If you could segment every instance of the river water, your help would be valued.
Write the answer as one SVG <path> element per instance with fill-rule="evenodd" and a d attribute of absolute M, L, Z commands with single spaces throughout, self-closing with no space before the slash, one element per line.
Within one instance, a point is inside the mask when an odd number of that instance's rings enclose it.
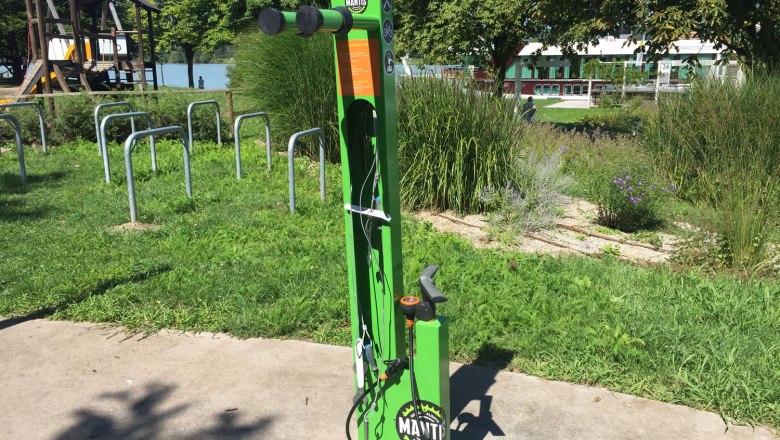
<path fill-rule="evenodd" d="M 194 64 L 193 71 L 195 86 L 197 87 L 199 75 L 204 78 L 204 85 L 206 89 L 223 89 L 228 87 L 227 68 L 229 64 Z M 188 87 L 187 64 L 165 64 L 157 63 L 158 79 L 158 83 L 162 85 L 176 87 Z"/>
<path fill-rule="evenodd" d="M 223 89 L 228 87 L 227 68 L 233 65 L 225 64 L 194 64 L 193 71 L 195 86 L 197 87 L 199 75 L 204 78 L 206 89 Z M 179 87 L 188 87 L 187 64 L 162 64 L 158 63 L 157 67 L 158 73 L 158 81 L 160 85 Z M 411 70 L 414 75 L 428 74 L 441 75 L 442 66 L 433 66 L 419 67 L 414 65 L 410 65 Z M 395 73 L 400 75 L 404 74 L 403 66 L 400 62 L 395 64 Z"/>

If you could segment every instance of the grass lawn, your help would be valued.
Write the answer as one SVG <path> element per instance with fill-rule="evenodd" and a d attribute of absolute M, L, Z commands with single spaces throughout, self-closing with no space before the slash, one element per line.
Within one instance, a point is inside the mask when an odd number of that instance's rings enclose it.
<path fill-rule="evenodd" d="M 540 122 L 547 122 L 561 124 L 572 124 L 580 122 L 584 116 L 607 116 L 616 114 L 619 109 L 615 108 L 600 108 L 596 107 L 589 109 L 550 108 L 549 106 L 561 102 L 561 99 L 535 99 L 534 102 L 538 108 L 536 120 Z"/>
<path fill-rule="evenodd" d="M 192 163 L 194 199 L 185 197 L 180 147 L 172 143 L 158 143 L 159 176 L 151 176 L 146 146 L 141 146 L 135 157 L 137 199 L 141 221 L 158 225 L 158 230 L 143 232 L 109 232 L 111 227 L 128 221 L 127 194 L 119 146 L 112 146 L 113 184 L 103 184 L 102 167 L 93 143 L 83 142 L 53 149 L 48 156 L 28 151 L 29 185 L 20 187 L 15 154 L 0 154 L 0 251 L 4 257 L 0 270 L 0 315 L 24 315 L 115 323 L 146 330 L 172 328 L 231 333 L 238 336 L 290 337 L 343 345 L 349 344 L 349 316 L 339 167 L 328 166 L 328 199 L 323 205 L 318 198 L 317 166 L 305 159 L 298 160 L 298 216 L 289 216 L 285 158 L 275 154 L 272 174 L 266 174 L 259 149 L 247 142 L 243 150 L 245 179 L 236 182 L 232 149 L 196 144 Z M 436 282 L 450 299 L 440 310 L 451 319 L 451 358 L 463 362 L 479 361 L 553 379 L 604 386 L 614 390 L 720 412 L 726 417 L 780 427 L 780 282 L 745 280 L 635 267 L 623 262 L 576 257 L 554 258 L 491 250 L 477 250 L 461 238 L 440 234 L 406 216 L 403 241 L 406 292 L 416 292 L 415 278 L 427 262 L 442 266 Z"/>

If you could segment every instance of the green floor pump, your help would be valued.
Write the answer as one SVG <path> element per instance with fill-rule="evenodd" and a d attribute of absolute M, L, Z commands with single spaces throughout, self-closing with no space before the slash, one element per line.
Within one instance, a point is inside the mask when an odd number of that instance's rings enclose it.
<path fill-rule="evenodd" d="M 420 296 L 403 296 L 395 81 L 393 0 L 334 0 L 332 9 L 302 8 L 296 12 L 284 12 L 269 7 L 261 11 L 258 21 L 261 30 L 268 35 L 290 32 L 306 37 L 320 31 L 334 34 L 340 141 L 342 165 L 352 336 L 355 361 L 355 386 L 357 391 L 353 407 L 347 417 L 346 435 L 349 439 L 351 423 L 357 423 L 358 439 L 449 440 L 449 399 L 448 326 L 446 318 L 436 315 L 436 305 L 447 300 L 432 282 L 438 266 L 427 266 L 419 279 Z"/>

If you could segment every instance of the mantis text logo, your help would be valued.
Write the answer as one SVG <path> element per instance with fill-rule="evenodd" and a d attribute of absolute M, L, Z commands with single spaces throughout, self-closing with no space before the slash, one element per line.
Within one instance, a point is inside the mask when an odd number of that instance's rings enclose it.
<path fill-rule="evenodd" d="M 419 399 L 417 411 L 414 408 L 413 402 L 408 402 L 401 406 L 396 417 L 396 427 L 399 438 L 403 440 L 444 440 L 446 431 L 445 422 L 446 416 L 442 408 L 431 402 Z"/>
<path fill-rule="evenodd" d="M 367 0 L 346 0 L 346 5 L 349 11 L 357 14 L 361 14 L 365 12 L 367 8 Z"/>

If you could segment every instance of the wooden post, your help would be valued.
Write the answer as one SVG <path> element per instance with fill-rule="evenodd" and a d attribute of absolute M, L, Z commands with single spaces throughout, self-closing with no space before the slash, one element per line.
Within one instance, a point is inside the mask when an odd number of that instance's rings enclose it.
<path fill-rule="evenodd" d="M 143 37 L 141 15 L 141 9 L 139 4 L 136 4 L 135 10 L 136 14 L 136 21 L 138 44 L 138 51 L 142 68 L 141 68 L 140 72 L 141 76 L 141 89 L 145 91 L 147 86 L 146 80 L 145 63 L 145 59 L 143 41 Z"/>
<path fill-rule="evenodd" d="M 35 17 L 34 19 L 32 0 L 26 0 L 26 10 L 28 22 L 28 36 L 32 50 L 32 61 L 34 62 L 38 60 L 38 51 L 37 38 L 35 34 L 35 28 L 33 24 Z"/>
<path fill-rule="evenodd" d="M 149 33 L 150 55 L 153 71 L 153 87 L 155 91 L 158 90 L 158 82 L 156 65 L 157 59 L 156 61 L 155 40 L 154 35 L 153 24 L 152 11 L 148 9 L 147 14 Z"/>
<path fill-rule="evenodd" d="M 233 99 L 233 95 L 231 90 L 226 91 L 226 101 L 227 113 L 228 125 L 231 138 L 235 136 L 234 129 L 234 116 Z"/>
<path fill-rule="evenodd" d="M 103 32 L 108 29 L 107 28 L 108 3 L 107 1 L 103 3 L 101 14 L 100 28 L 101 32 Z"/>
<path fill-rule="evenodd" d="M 48 41 L 46 37 L 45 25 L 45 21 L 43 18 L 43 10 L 41 0 L 35 0 L 36 15 L 38 27 L 38 39 L 40 43 L 41 55 L 44 78 L 47 80 L 43 82 L 46 94 L 51 94 L 52 90 L 49 63 L 48 48 Z M 53 99 L 49 97 L 45 99 L 47 109 L 50 115 L 54 117 L 55 109 Z"/>
<path fill-rule="evenodd" d="M 70 12 L 73 31 L 75 51 L 74 51 L 76 58 L 77 70 L 81 84 L 87 91 L 91 91 L 90 87 L 86 78 L 86 74 L 84 72 L 84 56 L 80 25 L 80 18 L 76 4 L 76 0 L 69 0 Z"/>
<path fill-rule="evenodd" d="M 112 35 L 113 53 L 114 64 L 115 72 L 115 81 L 117 88 L 121 83 L 121 71 L 119 57 L 118 52 L 117 35 L 117 31 L 115 27 L 112 27 L 111 31 Z"/>
<path fill-rule="evenodd" d="M 96 64 L 100 60 L 99 47 L 100 41 L 98 24 L 97 20 L 97 16 L 95 8 L 90 8 L 91 30 L 92 34 L 90 38 L 90 46 L 92 53 L 93 60 Z"/>

